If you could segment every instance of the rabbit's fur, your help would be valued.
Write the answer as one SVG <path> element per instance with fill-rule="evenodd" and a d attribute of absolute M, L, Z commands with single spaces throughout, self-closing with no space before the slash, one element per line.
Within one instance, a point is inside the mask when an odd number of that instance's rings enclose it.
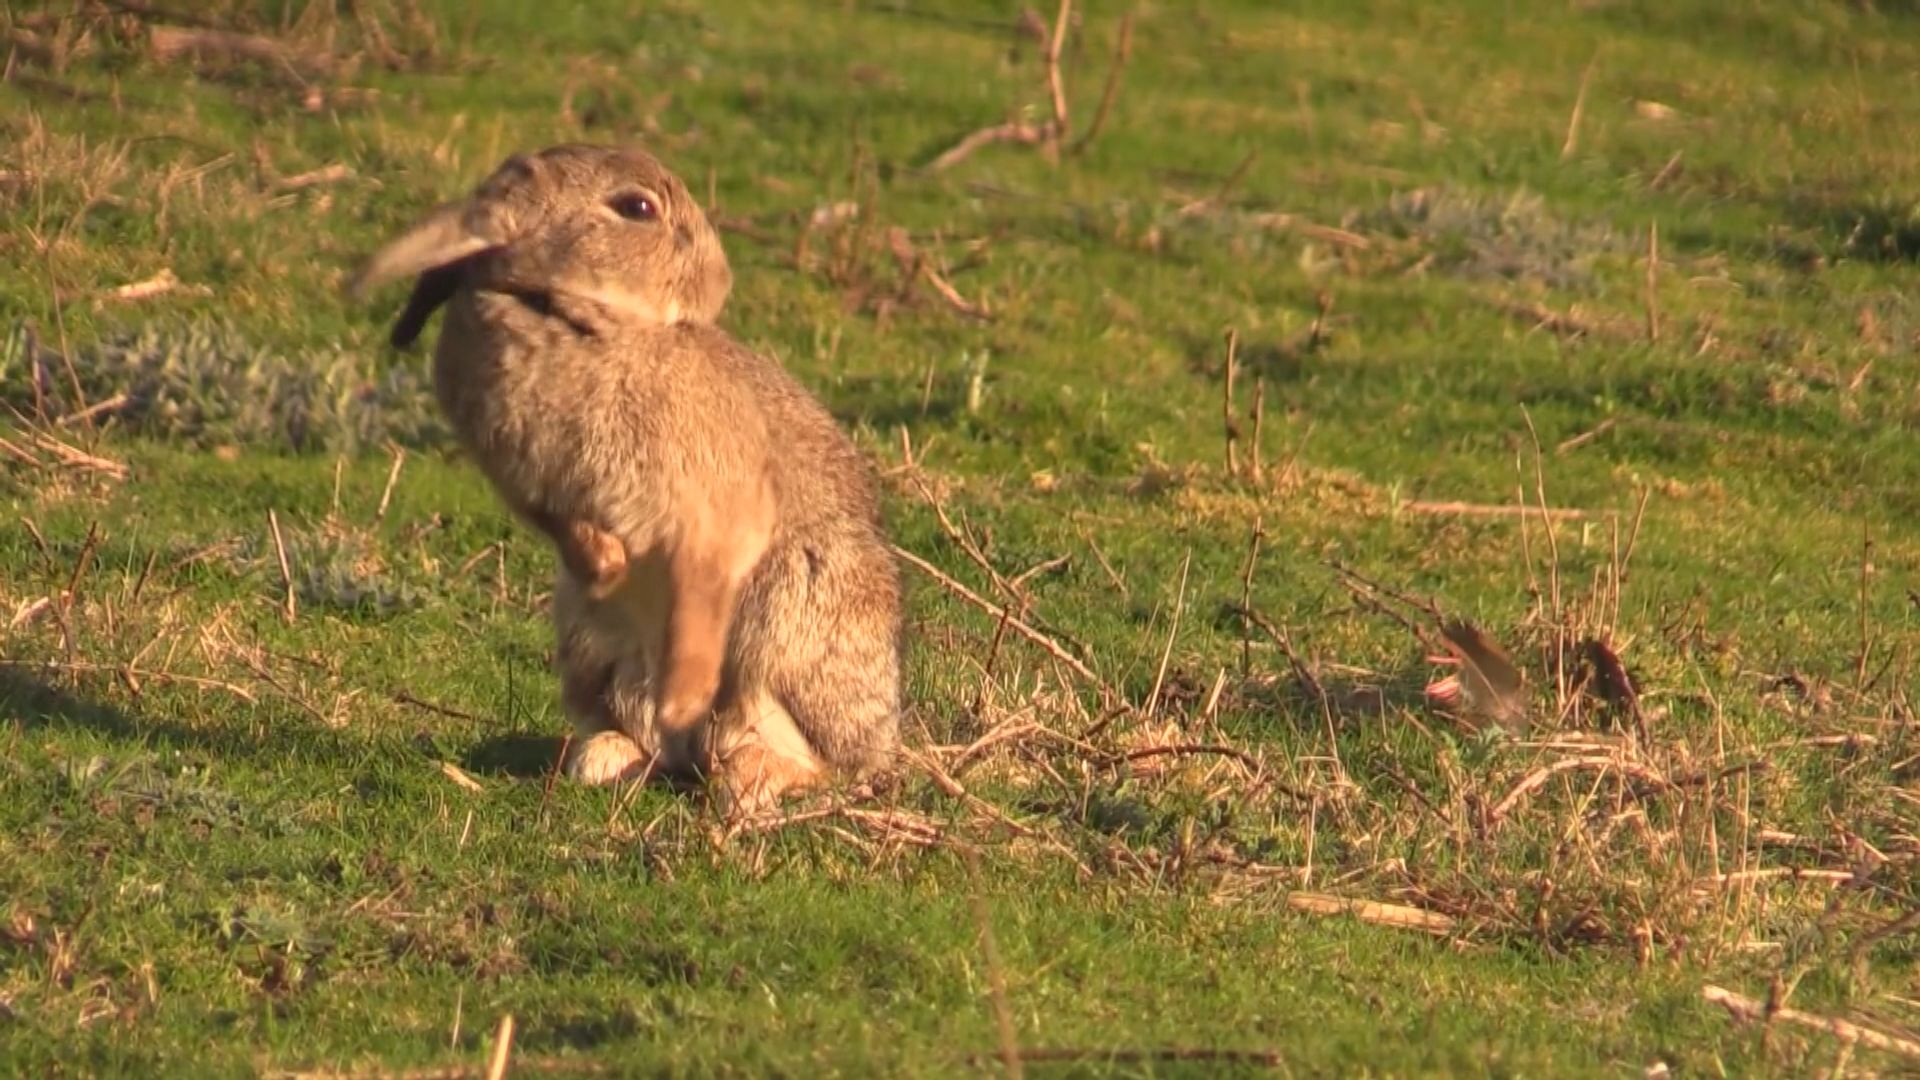
<path fill-rule="evenodd" d="M 396 345 L 411 342 L 437 307 L 447 308 L 433 363 L 436 392 L 456 431 L 508 505 L 555 542 L 563 559 L 553 601 L 564 706 L 578 728 L 568 773 L 594 783 L 659 772 L 713 774 L 736 810 L 749 810 L 833 774 L 860 775 L 889 761 L 898 741 L 900 662 L 899 584 L 868 467 L 828 413 L 778 364 L 745 348 L 713 324 L 733 280 L 717 235 L 679 178 L 635 148 L 568 145 L 509 159 L 465 201 L 441 207 L 373 257 L 350 284 L 354 292 L 395 277 L 418 275 L 411 299 L 392 331 Z"/>

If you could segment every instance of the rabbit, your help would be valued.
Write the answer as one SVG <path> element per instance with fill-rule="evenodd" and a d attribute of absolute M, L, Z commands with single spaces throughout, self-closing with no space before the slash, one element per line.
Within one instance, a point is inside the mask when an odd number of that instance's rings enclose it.
<path fill-rule="evenodd" d="M 640 148 L 569 143 L 509 158 L 466 199 L 439 207 L 369 258 L 347 282 L 351 297 L 391 280 L 414 276 L 414 288 L 390 335 L 396 346 L 410 345 L 436 310 L 445 309 L 433 363 L 435 394 L 459 437 L 509 508 L 555 544 L 560 563 L 552 602 L 563 707 L 576 727 L 566 771 L 589 785 L 655 776 L 706 777 L 729 814 L 757 813 L 790 792 L 885 769 L 898 749 L 902 639 L 899 580 L 870 467 L 827 411 L 779 364 L 743 346 L 714 324 L 734 280 L 718 236 L 679 178 Z"/>

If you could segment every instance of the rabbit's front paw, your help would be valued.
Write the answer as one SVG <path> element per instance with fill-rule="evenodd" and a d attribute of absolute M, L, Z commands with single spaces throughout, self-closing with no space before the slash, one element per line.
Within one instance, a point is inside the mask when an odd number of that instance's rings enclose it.
<path fill-rule="evenodd" d="M 576 742 L 566 765 L 567 775 L 575 781 L 587 785 L 603 785 L 640 777 L 647 769 L 647 756 L 633 740 L 623 733 L 602 730 Z"/>

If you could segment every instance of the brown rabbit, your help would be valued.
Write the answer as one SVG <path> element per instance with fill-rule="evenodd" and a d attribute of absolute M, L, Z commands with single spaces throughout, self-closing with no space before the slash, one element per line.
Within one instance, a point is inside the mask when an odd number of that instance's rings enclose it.
<path fill-rule="evenodd" d="M 564 704 L 578 731 L 568 773 L 590 784 L 662 772 L 712 774 L 736 811 L 756 810 L 787 790 L 884 765 L 898 744 L 900 591 L 868 467 L 826 411 L 780 365 L 747 349 L 713 325 L 733 280 L 716 233 L 679 179 L 639 149 L 569 144 L 508 160 L 465 201 L 441 207 L 371 258 L 349 285 L 354 293 L 391 278 L 419 275 L 392 339 L 407 345 L 439 306 L 447 313 L 433 362 L 436 393 L 453 425 L 507 504 L 556 543 L 563 564 L 553 599 Z"/>

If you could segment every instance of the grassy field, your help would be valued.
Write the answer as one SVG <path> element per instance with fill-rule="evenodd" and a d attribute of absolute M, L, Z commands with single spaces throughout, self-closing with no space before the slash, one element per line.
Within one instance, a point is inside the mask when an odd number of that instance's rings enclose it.
<path fill-rule="evenodd" d="M 1059 51 L 1070 120 L 1063 150 L 1006 141 L 931 168 L 972 130 L 1051 121 L 1044 46 L 1056 14 L 982 2 L 518 4 L 227 0 L 144 16 L 12 3 L 0 113 L 0 579 L 0 1071 L 14 1074 L 480 1076 L 510 1014 L 513 1074 L 935 1075 L 1024 1070 L 1035 1075 L 1836 1075 L 1912 1068 L 1920 1017 L 1920 750 L 1909 696 L 1920 619 L 1920 16 L 1909 3 L 1670 0 L 1139 4 L 1110 110 L 1099 106 L 1129 8 L 1075 4 Z M 730 829 L 697 797 L 551 782 L 564 725 L 547 659 L 551 554 L 509 520 L 439 426 L 419 359 L 383 347 L 398 291 L 355 309 L 335 291 L 353 260 L 517 149 L 570 140 L 642 140 L 684 175 L 723 224 L 738 283 L 725 323 L 802 375 L 873 457 L 897 543 L 950 580 L 910 567 L 910 760 L 876 792 L 832 793 Z M 1434 699 L 1437 614 L 1472 620 L 1526 673 L 1524 725 Z M 1704 995 L 1714 985 L 1789 1013 L 1742 1023 Z"/>

